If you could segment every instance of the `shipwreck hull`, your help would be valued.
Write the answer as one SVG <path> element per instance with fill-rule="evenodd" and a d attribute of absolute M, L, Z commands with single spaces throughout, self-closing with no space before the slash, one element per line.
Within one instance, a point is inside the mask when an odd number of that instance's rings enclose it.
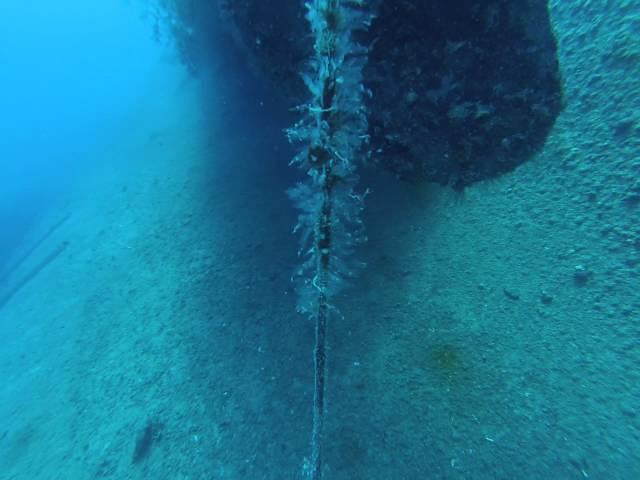
<path fill-rule="evenodd" d="M 469 0 L 439 0 L 431 2 L 384 0 L 373 24 L 359 41 L 372 47 L 364 74 L 364 88 L 369 92 L 367 103 L 372 160 L 405 180 L 430 181 L 461 187 L 508 172 L 531 158 L 544 142 L 562 107 L 561 83 L 555 38 L 551 29 L 546 0 L 501 0 L 489 2 Z M 284 101 L 294 105 L 304 101 L 306 93 L 300 74 L 313 50 L 302 3 L 289 0 L 219 1 L 218 6 L 221 22 L 241 54 L 255 72 L 273 82 L 283 94 Z"/>

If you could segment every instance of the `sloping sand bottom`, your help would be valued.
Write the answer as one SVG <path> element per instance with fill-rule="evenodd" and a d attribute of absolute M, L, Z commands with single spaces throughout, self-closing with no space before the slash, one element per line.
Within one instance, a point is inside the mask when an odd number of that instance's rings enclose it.
<path fill-rule="evenodd" d="M 0 310 L 0 379 L 0 477 L 4 479 L 163 478 L 244 478 L 255 463 L 268 464 L 272 449 L 289 459 L 296 472 L 306 444 L 308 348 L 298 349 L 299 343 L 311 345 L 308 327 L 295 316 L 289 281 L 296 249 L 295 239 L 290 233 L 294 217 L 284 193 L 285 185 L 271 167 L 274 160 L 286 168 L 288 157 L 279 159 L 269 134 L 282 138 L 281 131 L 255 131 L 249 118 L 246 132 L 231 130 L 232 115 L 222 99 L 203 94 L 201 83 L 186 78 L 160 101 L 147 100 L 130 118 L 112 144 L 101 150 L 68 199 L 43 222 L 42 232 L 61 218 L 67 218 L 16 271 L 3 291 L 23 283 Z M 38 270 L 38 265 L 61 244 L 66 248 Z M 300 364 L 298 380 L 291 375 Z M 277 424 L 280 434 L 270 432 Z"/>

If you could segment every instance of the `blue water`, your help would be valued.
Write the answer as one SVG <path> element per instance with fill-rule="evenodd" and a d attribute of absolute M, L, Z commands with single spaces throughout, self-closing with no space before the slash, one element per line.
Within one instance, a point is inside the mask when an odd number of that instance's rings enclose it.
<path fill-rule="evenodd" d="M 149 81 L 163 54 L 149 34 L 149 26 L 139 19 L 134 6 L 119 1 L 98 5 L 75 1 L 49 2 L 35 0 L 18 5 L 3 5 L 0 11 L 0 62 L 3 66 L 0 106 L 3 116 L 1 137 L 3 193 L 0 209 L 3 226 L 9 224 L 12 228 L 3 228 L 0 243 L 4 252 L 11 248 L 21 232 L 47 203 L 69 185 L 70 180 L 92 162 L 89 158 L 99 147 L 99 143 L 113 143 L 124 115 L 154 83 Z"/>
<path fill-rule="evenodd" d="M 212 44 L 211 67 L 195 76 L 182 65 L 170 35 L 154 36 L 155 4 L 152 0 L 99 2 L 31 0 L 0 5 L 0 415 L 0 480 L 105 479 L 302 479 L 302 465 L 310 453 L 313 383 L 313 322 L 297 313 L 292 273 L 298 265 L 297 212 L 284 192 L 304 176 L 287 165 L 294 154 L 283 133 L 296 119 L 273 89 L 237 56 Z M 542 151 L 510 174 L 466 188 L 463 193 L 432 185 L 404 183 L 374 168 L 362 170 L 360 184 L 372 189 L 363 215 L 369 241 L 356 254 L 367 266 L 337 300 L 341 311 L 329 324 L 325 454 L 325 479 L 640 479 L 640 263 L 640 4 L 636 1 L 553 1 L 549 3 L 567 102 Z"/>

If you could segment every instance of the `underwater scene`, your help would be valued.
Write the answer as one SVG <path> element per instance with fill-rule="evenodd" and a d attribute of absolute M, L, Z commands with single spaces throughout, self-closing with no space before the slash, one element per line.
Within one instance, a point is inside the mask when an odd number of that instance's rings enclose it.
<path fill-rule="evenodd" d="M 0 4 L 0 480 L 519 480 L 640 479 L 640 0 L 30 0 Z"/>

